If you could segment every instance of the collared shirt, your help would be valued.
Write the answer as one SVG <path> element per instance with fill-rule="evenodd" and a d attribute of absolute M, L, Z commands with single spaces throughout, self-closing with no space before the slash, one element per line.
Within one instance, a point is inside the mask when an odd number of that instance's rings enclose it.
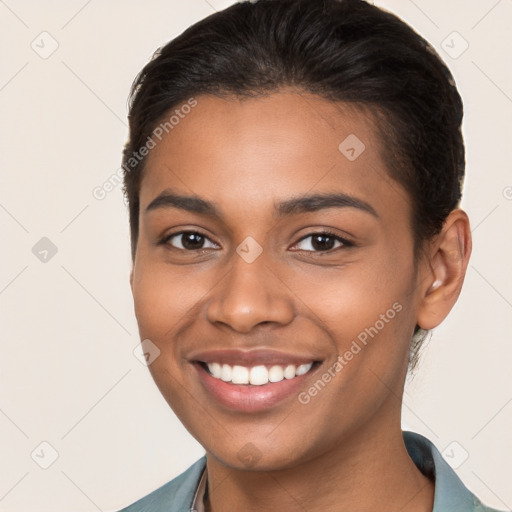
<path fill-rule="evenodd" d="M 434 480 L 435 484 L 434 503 L 432 512 L 500 512 L 495 509 L 487 507 L 467 489 L 455 472 L 444 459 L 435 446 L 426 438 L 416 433 L 404 431 L 403 436 L 405 445 L 411 458 L 422 473 Z M 206 462 L 206 457 L 202 457 L 186 471 L 174 479 L 119 512 L 204 512 L 204 500 L 207 493 Z"/>
<path fill-rule="evenodd" d="M 190 512 L 205 512 L 205 499 L 207 494 L 206 489 L 207 476 L 206 467 L 203 472 L 195 494 Z"/>

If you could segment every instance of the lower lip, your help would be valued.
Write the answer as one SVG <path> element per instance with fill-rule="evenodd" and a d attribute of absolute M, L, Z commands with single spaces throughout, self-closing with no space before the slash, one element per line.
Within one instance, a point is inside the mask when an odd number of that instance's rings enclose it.
<path fill-rule="evenodd" d="M 304 381 L 312 372 L 312 370 L 303 375 L 294 377 L 293 379 L 283 379 L 282 381 L 258 386 L 256 385 L 240 385 L 229 383 L 213 377 L 202 365 L 195 363 L 194 365 L 200 377 L 202 384 L 213 398 L 222 405 L 232 410 L 243 412 L 258 412 L 266 410 L 278 404 L 291 396 L 297 396 L 301 388 L 304 387 Z"/>

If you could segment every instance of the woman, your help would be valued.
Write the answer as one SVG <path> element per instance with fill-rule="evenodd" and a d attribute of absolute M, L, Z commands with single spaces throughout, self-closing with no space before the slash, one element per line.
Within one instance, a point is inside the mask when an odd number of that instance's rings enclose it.
<path fill-rule="evenodd" d="M 263 0 L 238 4 L 198 22 L 160 50 L 134 81 L 130 111 L 130 137 L 124 152 L 125 192 L 129 203 L 133 262 L 131 282 L 140 334 L 153 379 L 173 410 L 207 454 L 182 475 L 123 510 L 128 511 L 276 511 L 490 511 L 463 484 L 428 439 L 402 430 L 400 420 L 403 389 L 407 372 L 414 367 L 422 337 L 444 319 L 458 299 L 472 248 L 468 216 L 459 208 L 465 161 L 461 130 L 462 104 L 451 74 L 427 42 L 396 17 L 360 0 Z"/>

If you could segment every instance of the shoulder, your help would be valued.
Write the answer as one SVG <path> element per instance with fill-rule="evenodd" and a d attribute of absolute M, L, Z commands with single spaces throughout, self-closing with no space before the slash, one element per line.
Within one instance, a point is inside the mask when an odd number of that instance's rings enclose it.
<path fill-rule="evenodd" d="M 432 512 L 501 512 L 498 510 L 485 506 L 464 484 L 433 443 L 425 437 L 414 432 L 404 431 L 403 438 L 410 457 L 421 471 L 435 481 L 434 507 Z"/>
<path fill-rule="evenodd" d="M 491 508 L 485 505 L 475 496 L 473 496 L 473 500 L 474 512 L 505 512 L 492 508 Z"/>
<path fill-rule="evenodd" d="M 202 457 L 191 466 L 184 472 L 175 478 L 134 503 L 117 512 L 181 512 L 185 510 L 190 510 L 197 487 L 199 481 L 206 464 L 206 457 Z"/>

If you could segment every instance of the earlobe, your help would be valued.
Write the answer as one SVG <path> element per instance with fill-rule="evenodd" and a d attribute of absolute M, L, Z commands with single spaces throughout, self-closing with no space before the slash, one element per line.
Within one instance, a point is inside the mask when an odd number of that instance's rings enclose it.
<path fill-rule="evenodd" d="M 435 327 L 442 322 L 454 305 L 460 293 L 464 279 L 471 251 L 471 234 L 469 220 L 466 213 L 459 209 L 451 212 L 444 224 L 440 234 L 435 237 L 430 246 L 429 261 L 429 270 L 423 275 L 421 287 L 421 301 L 419 305 L 417 322 L 420 327 L 427 330 Z"/>

